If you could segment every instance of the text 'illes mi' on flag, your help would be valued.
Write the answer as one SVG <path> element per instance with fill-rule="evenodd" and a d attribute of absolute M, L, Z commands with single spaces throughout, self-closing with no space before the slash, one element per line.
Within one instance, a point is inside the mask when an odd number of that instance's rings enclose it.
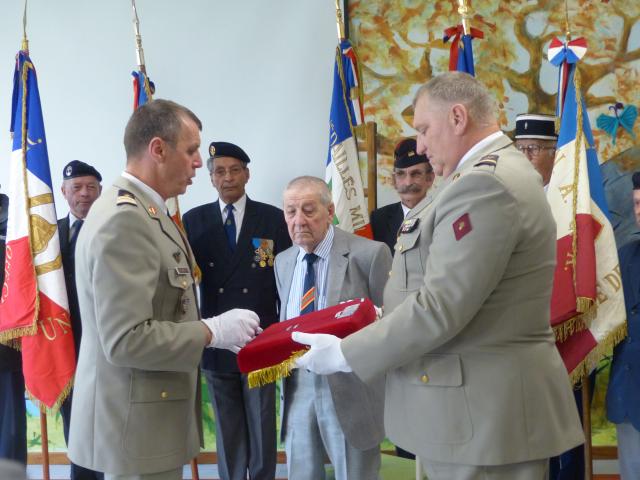
<path fill-rule="evenodd" d="M 6 244 L 5 278 L 0 299 L 0 340 L 21 347 L 26 389 L 36 401 L 52 410 L 57 410 L 72 387 L 75 365 L 75 353 L 61 253 L 44 126 L 35 68 L 26 51 L 20 51 L 16 57 L 11 125 L 13 145 L 10 163 L 10 181 L 8 222 Z"/>
<path fill-rule="evenodd" d="M 332 99 L 330 114 L 329 151 L 327 157 L 325 179 L 331 190 L 335 211 L 334 223 L 343 230 L 367 237 L 372 238 L 368 209 L 360 171 L 355 133 L 355 127 L 363 122 L 364 117 L 362 104 L 358 95 L 352 98 L 352 92 L 359 92 L 360 80 L 355 52 L 347 39 L 341 41 L 336 50 Z"/>
<path fill-rule="evenodd" d="M 625 310 L 617 248 L 606 202 L 601 174 L 585 102 L 580 90 L 580 77 L 577 63 L 587 50 L 583 38 L 566 45 L 555 39 L 550 46 L 548 55 L 551 62 L 559 68 L 558 101 L 561 118 L 555 163 L 548 188 L 547 195 L 557 226 L 557 259 L 551 304 L 551 323 L 556 335 L 556 342 L 566 367 L 574 382 L 591 370 L 604 354 L 624 336 L 626 331 Z"/>

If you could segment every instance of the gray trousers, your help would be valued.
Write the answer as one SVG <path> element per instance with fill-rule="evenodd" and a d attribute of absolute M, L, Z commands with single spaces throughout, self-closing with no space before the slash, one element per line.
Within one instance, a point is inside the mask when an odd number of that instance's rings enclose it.
<path fill-rule="evenodd" d="M 203 370 L 206 380 L 216 419 L 216 444 L 219 476 L 223 480 L 244 480 L 248 477 L 252 480 L 274 480 L 277 459 L 276 430 L 275 384 L 271 384 L 258 388 L 248 388 L 247 375 L 236 373 L 226 373 Z"/>
<path fill-rule="evenodd" d="M 636 430 L 630 422 L 616 424 L 618 447 L 618 456 L 620 468 L 621 480 L 640 480 L 640 431 Z"/>
<path fill-rule="evenodd" d="M 325 451 L 334 468 L 336 480 L 377 480 L 381 462 L 379 447 L 363 451 L 356 449 L 349 444 L 340 426 L 326 376 L 316 375 L 305 370 L 295 370 L 288 382 L 285 397 L 287 408 L 285 446 L 287 457 L 288 478 L 295 480 L 317 480 L 325 478 Z"/>
<path fill-rule="evenodd" d="M 182 480 L 183 469 L 181 466 L 180 468 L 168 471 L 148 474 L 121 475 L 105 473 L 103 478 L 106 480 Z"/>
<path fill-rule="evenodd" d="M 476 466 L 434 462 L 426 460 L 421 460 L 424 470 L 427 475 L 429 480 L 546 480 L 549 466 L 549 458 L 545 459 L 505 465 L 491 466 Z"/>

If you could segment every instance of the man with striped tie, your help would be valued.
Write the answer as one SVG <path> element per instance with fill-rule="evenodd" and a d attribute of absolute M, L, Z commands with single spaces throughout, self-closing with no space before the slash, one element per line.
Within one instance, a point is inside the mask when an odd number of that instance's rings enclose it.
<path fill-rule="evenodd" d="M 352 298 L 369 297 L 376 305 L 381 305 L 383 291 L 391 264 L 391 254 L 384 243 L 368 240 L 333 227 L 334 207 L 328 187 L 322 179 L 304 176 L 296 178 L 289 183 L 284 192 L 285 219 L 294 246 L 277 255 L 275 265 L 276 283 L 282 303 L 281 320 L 331 306 Z M 384 378 L 366 385 L 352 373 L 340 373 L 328 376 L 316 375 L 307 371 L 296 370 L 283 383 L 282 434 L 287 456 L 288 477 L 298 480 L 312 480 L 324 477 L 324 450 L 334 467 L 336 480 L 358 479 L 362 480 L 377 479 L 380 465 L 379 443 L 384 437 L 383 417 L 384 401 Z"/>

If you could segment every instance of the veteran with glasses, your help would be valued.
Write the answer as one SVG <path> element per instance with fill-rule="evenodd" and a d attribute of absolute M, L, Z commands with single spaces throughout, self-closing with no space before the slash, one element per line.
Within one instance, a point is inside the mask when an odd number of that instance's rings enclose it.
<path fill-rule="evenodd" d="M 515 142 L 516 149 L 525 154 L 536 170 L 542 176 L 545 192 L 550 180 L 554 164 L 557 139 L 558 138 L 555 129 L 555 116 L 540 114 L 521 114 L 516 117 Z"/>

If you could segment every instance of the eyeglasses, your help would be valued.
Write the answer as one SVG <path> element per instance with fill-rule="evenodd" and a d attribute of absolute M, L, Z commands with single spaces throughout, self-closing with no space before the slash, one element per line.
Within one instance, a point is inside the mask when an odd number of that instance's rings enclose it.
<path fill-rule="evenodd" d="M 228 174 L 234 177 L 238 175 L 243 172 L 246 168 L 239 166 L 235 166 L 228 169 L 222 168 L 217 168 L 213 171 L 213 175 L 217 177 L 222 178 L 226 176 Z"/>
<path fill-rule="evenodd" d="M 535 157 L 539 156 L 542 150 L 556 150 L 556 148 L 554 147 L 541 146 L 536 144 L 531 144 L 527 145 L 516 145 L 516 147 L 521 153 Z"/>

